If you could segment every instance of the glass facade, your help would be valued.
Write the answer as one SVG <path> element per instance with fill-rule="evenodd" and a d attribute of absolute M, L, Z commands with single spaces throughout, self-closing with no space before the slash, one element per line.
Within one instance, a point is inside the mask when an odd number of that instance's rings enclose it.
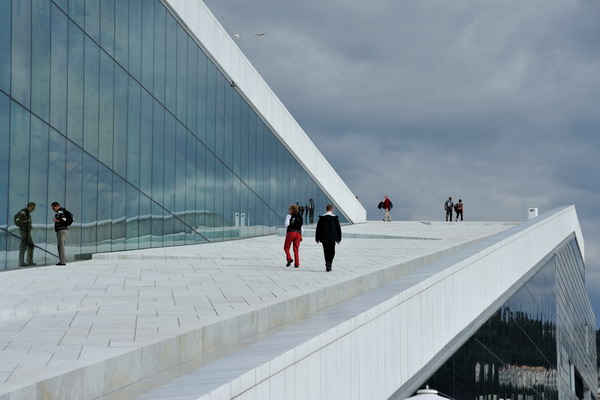
<path fill-rule="evenodd" d="M 508 399 L 518 400 L 549 399 L 583 399 L 586 386 L 588 391 L 596 388 L 595 363 L 596 352 L 594 338 L 593 315 L 583 287 L 583 262 L 574 239 L 558 252 L 522 287 L 455 353 L 444 364 L 425 384 L 455 399 L 489 400 Z M 584 294 L 579 305 L 569 300 L 571 310 L 564 310 L 561 299 L 565 294 L 570 298 L 578 293 Z M 578 377 L 569 378 L 562 364 L 572 365 Z M 574 271 L 571 281 L 562 278 Z M 569 326 L 560 320 L 565 318 L 572 322 Z"/>
<path fill-rule="evenodd" d="M 86 258 L 94 253 L 191 244 L 271 234 L 282 224 L 290 203 L 306 204 L 313 197 L 318 211 L 331 201 L 318 185 L 179 22 L 159 0 L 0 0 L 0 111 L 0 173 L 0 270 L 17 268 L 21 238 L 13 216 L 32 201 L 38 206 L 31 214 L 35 264 L 47 264 L 57 262 L 56 238 L 53 228 L 51 203 L 56 200 L 76 217 L 67 237 L 67 253 L 69 260 Z"/>

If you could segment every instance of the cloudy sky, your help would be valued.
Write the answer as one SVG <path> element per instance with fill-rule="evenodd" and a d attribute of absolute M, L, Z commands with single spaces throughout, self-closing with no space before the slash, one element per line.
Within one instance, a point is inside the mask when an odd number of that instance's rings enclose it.
<path fill-rule="evenodd" d="M 600 2 L 580 0 L 366 0 L 203 0 L 230 33 L 267 33 L 263 37 L 241 36 L 238 45 L 368 211 L 368 220 L 381 218 L 376 205 L 386 193 L 395 201 L 392 217 L 398 220 L 435 220 L 444 218 L 443 203 L 448 196 L 464 199 L 466 220 L 524 221 L 528 207 L 538 207 L 541 213 L 563 205 L 575 204 L 585 238 L 588 291 L 600 323 L 600 137 Z"/>

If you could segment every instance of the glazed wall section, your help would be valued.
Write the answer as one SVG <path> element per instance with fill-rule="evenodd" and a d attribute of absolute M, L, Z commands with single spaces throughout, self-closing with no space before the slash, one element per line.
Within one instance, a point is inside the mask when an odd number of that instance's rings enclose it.
<path fill-rule="evenodd" d="M 49 203 L 57 200 L 76 216 L 67 238 L 68 259 L 87 258 L 91 253 L 190 244 L 270 234 L 282 223 L 290 202 L 305 204 L 313 197 L 318 213 L 330 200 L 303 166 L 213 62 L 173 14 L 158 0 L 105 0 L 98 2 L 79 0 L 0 0 L 0 117 L 0 142 L 7 144 L 0 149 L 0 187 L 6 188 L 0 194 L 0 270 L 16 267 L 20 237 L 12 217 L 31 200 L 38 206 L 32 214 L 36 264 L 56 263 L 56 240 Z"/>
<path fill-rule="evenodd" d="M 454 398 L 471 399 L 495 399 L 540 398 L 573 400 L 579 398 L 590 398 L 589 389 L 595 390 L 596 384 L 595 358 L 596 352 L 592 310 L 584 288 L 584 265 L 576 240 L 572 239 L 557 250 L 551 259 L 501 307 L 426 383 L 431 387 Z M 577 390 L 571 378 L 575 369 L 579 375 L 582 389 Z"/>

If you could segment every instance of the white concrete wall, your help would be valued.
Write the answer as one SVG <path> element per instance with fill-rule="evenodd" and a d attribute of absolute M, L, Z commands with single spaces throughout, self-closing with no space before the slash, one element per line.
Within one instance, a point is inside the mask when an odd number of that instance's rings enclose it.
<path fill-rule="evenodd" d="M 433 359 L 467 327 L 480 318 L 486 309 L 502 298 L 509 296 L 509 291 L 561 242 L 574 232 L 582 250 L 582 236 L 574 207 L 570 206 L 546 214 L 484 240 L 449 257 L 431 264 L 391 284 L 354 298 L 340 306 L 325 311 L 303 323 L 271 336 L 256 344 L 202 368 L 180 381 L 174 381 L 172 389 L 183 393 L 191 389 L 190 383 L 201 388 L 201 392 L 194 392 L 194 398 L 205 400 L 226 399 L 329 399 L 386 399 L 404 385 Z"/>
<path fill-rule="evenodd" d="M 197 39 L 221 69 L 237 86 L 239 90 L 290 150 L 329 196 L 353 223 L 366 222 L 366 211 L 343 181 L 319 151 L 289 112 L 273 92 L 204 3 L 200 0 L 161 0 L 178 16 L 180 20 Z"/>

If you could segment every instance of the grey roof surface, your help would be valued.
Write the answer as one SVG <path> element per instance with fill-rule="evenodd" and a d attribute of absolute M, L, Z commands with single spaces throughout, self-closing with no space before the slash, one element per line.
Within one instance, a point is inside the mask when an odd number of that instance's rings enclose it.
<path fill-rule="evenodd" d="M 0 396 L 54 377 L 81 370 L 93 376 L 94 371 L 110 369 L 111 362 L 122 367 L 126 355 L 157 344 L 161 345 L 194 331 L 203 337 L 201 353 L 215 359 L 238 343 L 255 335 L 264 335 L 268 330 L 381 285 L 403 273 L 451 253 L 468 243 L 510 228 L 514 223 L 469 222 L 457 223 L 431 222 L 370 222 L 342 227 L 344 238 L 337 250 L 332 273 L 325 272 L 321 246 L 315 243 L 308 228 L 301 246 L 301 265 L 300 269 L 286 268 L 281 235 L 189 246 L 151 249 L 99 255 L 94 260 L 70 263 L 65 267 L 54 266 L 8 271 L 0 274 Z M 129 379 L 100 382 L 97 394 L 102 395 L 165 369 L 165 360 L 149 364 L 146 360 L 142 369 Z M 238 319 L 234 329 L 212 331 L 205 328 L 263 311 L 244 335 L 243 320 Z M 134 398 L 132 391 L 120 390 L 104 399 Z M 167 367 L 175 367 L 191 360 L 181 356 L 175 360 L 167 360 Z M 185 368 L 161 374 L 166 381 L 185 372 Z M 135 390 L 138 395 L 158 385 L 156 381 Z M 320 297 L 306 297 L 317 292 Z"/>

